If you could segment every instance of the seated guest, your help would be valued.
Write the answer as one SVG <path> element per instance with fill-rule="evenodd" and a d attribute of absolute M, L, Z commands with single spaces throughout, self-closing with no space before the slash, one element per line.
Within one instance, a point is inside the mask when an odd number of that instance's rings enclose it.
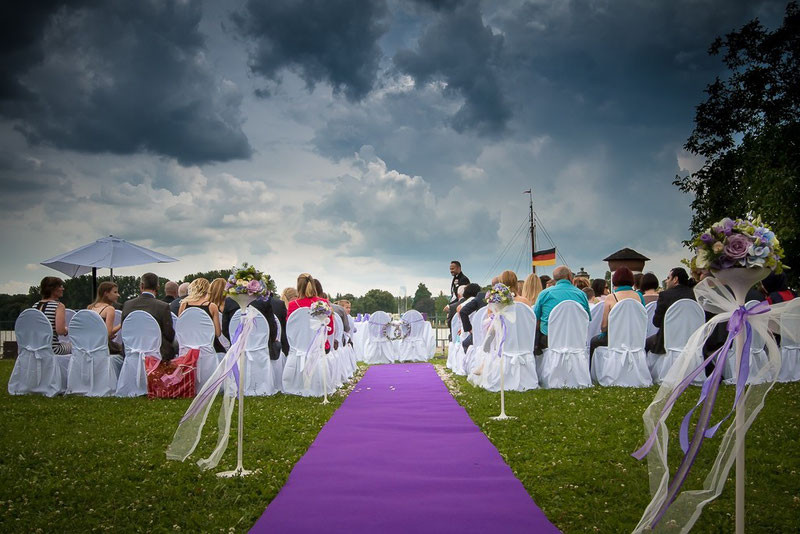
<path fill-rule="evenodd" d="M 550 276 L 546 275 L 542 275 L 538 278 L 540 278 L 541 286 L 543 289 L 550 286 L 547 285 L 552 281 L 552 280 Z"/>
<path fill-rule="evenodd" d="M 467 286 L 465 285 L 461 285 L 456 288 L 456 300 L 450 302 L 445 308 L 447 312 L 447 324 L 450 331 L 449 340 L 452 340 L 452 320 L 454 316 L 458 311 L 458 306 L 465 301 L 464 292 Z"/>
<path fill-rule="evenodd" d="M 296 289 L 292 287 L 286 287 L 281 294 L 281 299 L 286 305 L 288 308 L 289 303 L 294 300 L 298 298 L 298 294 Z"/>
<path fill-rule="evenodd" d="M 261 313 L 265 318 L 270 330 L 268 342 L 268 349 L 271 360 L 278 360 L 283 349 L 282 343 L 278 338 L 278 324 L 273 309 L 273 300 L 280 300 L 274 298 L 269 294 L 265 297 L 260 297 L 253 301 L 250 305 Z"/>
<path fill-rule="evenodd" d="M 178 294 L 178 284 L 173 281 L 166 281 L 164 288 L 165 296 L 162 300 L 169 304 L 177 298 Z"/>
<path fill-rule="evenodd" d="M 639 292 L 634 290 L 632 286 L 634 282 L 634 275 L 630 269 L 624 266 L 617 269 L 612 275 L 612 284 L 614 287 L 614 291 L 604 302 L 603 316 L 601 324 L 601 332 L 597 336 L 593 337 L 590 343 L 590 358 L 597 346 L 608 346 L 608 321 L 609 313 L 618 302 L 627 299 L 634 299 L 644 305 L 644 298 Z"/>
<path fill-rule="evenodd" d="M 465 299 L 463 304 L 459 306 L 458 311 L 462 324 L 462 345 L 465 351 L 472 343 L 472 331 L 473 327 L 470 320 L 469 316 L 476 311 L 486 305 L 484 298 L 486 293 L 481 290 L 479 285 L 475 283 L 470 283 L 464 290 Z"/>
<path fill-rule="evenodd" d="M 606 297 L 609 293 L 609 289 L 605 280 L 606 279 L 598 279 L 600 278 L 592 280 L 591 285 L 594 292 L 596 298 L 600 301 L 604 301 Z"/>
<path fill-rule="evenodd" d="M 159 325 L 162 335 L 160 350 L 163 361 L 168 361 L 173 358 L 176 348 L 174 344 L 175 334 L 168 304 L 156 298 L 159 283 L 158 278 L 154 273 L 146 273 L 141 277 L 140 286 L 141 294 L 136 298 L 126 301 L 123 306 L 121 323 L 124 324 L 126 318 L 132 311 L 141 310 L 146 312 L 153 316 Z"/>
<path fill-rule="evenodd" d="M 574 277 L 573 281 L 573 285 L 579 289 L 583 290 L 584 288 L 591 287 L 591 283 L 589 279 L 584 277 Z"/>
<path fill-rule="evenodd" d="M 535 303 L 542 290 L 542 286 L 540 278 L 536 275 L 532 273 L 526 279 L 523 285 L 522 296 L 531 303 Z"/>
<path fill-rule="evenodd" d="M 642 276 L 639 288 L 644 298 L 645 305 L 650 303 L 658 300 L 658 290 L 660 286 L 658 278 L 652 273 L 647 273 Z"/>
<path fill-rule="evenodd" d="M 121 344 L 114 342 L 113 339 L 121 328 L 121 324 L 115 326 L 115 306 L 119 298 L 118 286 L 115 283 L 106 281 L 101 283 L 98 287 L 96 298 L 87 308 L 87 309 L 98 313 L 105 323 L 108 333 L 109 340 L 108 345 L 110 353 L 120 355 L 124 354 Z M 177 284 L 175 289 L 177 290 Z"/>
<path fill-rule="evenodd" d="M 514 302 L 520 302 L 529 306 L 533 304 L 525 298 L 519 293 L 517 292 L 518 282 L 516 274 L 510 270 L 506 270 L 501 273 L 499 277 L 499 282 L 509 287 L 514 297 Z"/>
<path fill-rule="evenodd" d="M 641 286 L 641 281 L 643 277 L 643 273 L 638 273 L 634 274 L 634 281 L 632 285 L 634 291 L 636 291 L 640 293 L 642 293 Z"/>
<path fill-rule="evenodd" d="M 518 280 L 516 290 L 514 291 L 516 295 L 521 296 L 523 295 L 524 281 L 522 280 Z"/>
<path fill-rule="evenodd" d="M 208 292 L 209 302 L 216 304 L 219 311 L 222 335 L 229 341 L 231 341 L 229 329 L 230 321 L 234 314 L 239 308 L 238 303 L 233 299 L 225 294 L 225 289 L 227 285 L 227 280 L 223 278 L 216 278 L 211 282 Z"/>
<path fill-rule="evenodd" d="M 313 302 L 321 300 L 328 301 L 319 296 L 317 292 L 313 277 L 308 273 L 302 273 L 297 280 L 297 291 L 298 297 L 287 304 L 287 320 L 293 312 L 302 307 L 309 308 Z M 334 321 L 331 317 L 328 322 L 327 333 L 328 337 L 333 333 L 334 329 L 333 325 Z M 330 351 L 329 341 L 325 341 L 325 351 Z"/>
<path fill-rule="evenodd" d="M 276 321 L 280 325 L 281 337 L 280 341 L 281 347 L 281 351 L 284 355 L 288 355 L 290 347 L 288 341 L 286 330 L 287 307 L 282 298 L 277 298 L 274 294 L 270 296 L 269 302 Z"/>
<path fill-rule="evenodd" d="M 590 287 L 585 287 L 581 290 L 586 294 L 590 306 L 596 304 L 600 302 L 596 297 L 594 293 L 594 290 Z"/>
<path fill-rule="evenodd" d="M 666 284 L 667 288 L 658 295 L 656 307 L 652 322 L 654 326 L 658 327 L 660 331 L 646 339 L 645 349 L 649 352 L 657 354 L 665 354 L 663 327 L 664 319 L 667 309 L 673 304 L 679 300 L 686 299 L 696 300 L 688 274 L 684 268 L 680 267 L 676 267 L 670 271 L 666 280 Z"/>
<path fill-rule="evenodd" d="M 214 325 L 215 335 L 213 343 L 215 352 L 225 352 L 225 348 L 220 342 L 218 338 L 222 333 L 221 324 L 218 305 L 210 301 L 209 294 L 210 284 L 208 280 L 204 278 L 197 278 L 190 283 L 188 296 L 182 300 L 179 310 L 179 317 L 187 308 L 197 308 L 201 309 L 209 315 Z"/>
<path fill-rule="evenodd" d="M 173 301 L 169 303 L 170 312 L 177 316 L 180 308 L 180 304 L 183 298 L 185 298 L 188 294 L 188 289 L 190 284 L 187 282 L 182 282 L 178 287 L 177 297 Z"/>
<path fill-rule="evenodd" d="M 347 324 L 343 308 L 342 310 L 339 306 L 341 313 L 335 308 L 339 307 L 331 303 L 329 297 L 323 290 L 321 282 L 317 277 L 314 280 L 315 287 L 318 295 L 327 302 L 329 303 L 333 312 L 340 316 L 343 322 L 343 330 Z M 334 349 L 338 349 L 338 339 L 334 339 Z M 331 321 L 332 328 L 335 328 L 333 318 Z M 346 328 L 349 329 L 349 324 Z"/>
<path fill-rule="evenodd" d="M 68 333 L 68 326 L 66 322 L 66 309 L 63 303 L 59 301 L 64 292 L 64 283 L 62 279 L 48 276 L 42 279 L 40 285 L 40 292 L 41 298 L 33 307 L 43 312 L 47 318 L 51 325 L 53 335 L 51 344 L 53 352 L 57 355 L 63 355 L 70 354 L 72 350 L 70 342 L 63 342 L 59 341 L 59 335 L 66 336 Z"/>
<path fill-rule="evenodd" d="M 571 273 L 568 267 L 564 266 L 554 268 L 553 277 L 555 282 L 553 286 L 542 290 L 534 306 L 533 310 L 537 318 L 539 327 L 537 330 L 534 351 L 539 356 L 547 346 L 548 321 L 550 314 L 557 304 L 566 300 L 571 300 L 579 303 L 585 310 L 588 316 L 592 317 L 585 293 L 571 284 Z"/>
<path fill-rule="evenodd" d="M 773 272 L 768 275 L 762 282 L 764 288 L 767 295 L 766 299 L 769 304 L 776 304 L 778 303 L 792 300 L 797 297 L 797 293 L 793 290 L 788 288 L 785 274 L 783 273 L 777 274 Z"/>

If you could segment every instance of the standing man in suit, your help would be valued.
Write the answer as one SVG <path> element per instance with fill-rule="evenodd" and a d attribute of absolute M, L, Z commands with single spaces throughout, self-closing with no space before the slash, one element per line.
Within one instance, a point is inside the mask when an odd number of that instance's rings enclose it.
<path fill-rule="evenodd" d="M 684 268 L 680 267 L 676 267 L 671 270 L 666 280 L 667 289 L 663 291 L 659 294 L 653 318 L 653 325 L 659 328 L 658 332 L 646 339 L 645 349 L 650 352 L 657 354 L 665 354 L 664 337 L 663 329 L 664 323 L 664 319 L 667 309 L 673 304 L 679 300 L 686 299 L 696 300 L 693 289 L 690 283 L 688 274 Z"/>
<path fill-rule="evenodd" d="M 454 315 L 455 315 L 457 306 L 460 299 L 458 292 L 459 287 L 468 285 L 470 281 L 466 275 L 462 271 L 460 262 L 457 259 L 450 262 L 450 273 L 453 277 L 451 284 L 451 292 L 449 302 L 443 309 L 447 314 L 447 324 L 449 328 Z M 452 331 L 450 334 L 450 339 L 452 339 Z"/>
<path fill-rule="evenodd" d="M 141 277 L 140 286 L 141 295 L 124 303 L 121 319 L 122 324 L 132 311 L 139 310 L 145 311 L 154 317 L 160 328 L 162 336 L 160 351 L 163 361 L 169 361 L 174 357 L 176 350 L 174 344 L 175 336 L 169 304 L 156 298 L 159 283 L 157 275 L 153 273 L 146 273 Z"/>

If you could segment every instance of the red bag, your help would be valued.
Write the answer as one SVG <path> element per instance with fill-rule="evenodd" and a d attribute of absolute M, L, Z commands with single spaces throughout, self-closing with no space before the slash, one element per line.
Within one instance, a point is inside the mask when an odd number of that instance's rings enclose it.
<path fill-rule="evenodd" d="M 148 373 L 148 398 L 193 398 L 196 394 L 196 366 L 200 353 L 199 349 L 190 349 L 187 353 L 168 362 L 162 362 L 152 372 Z"/>

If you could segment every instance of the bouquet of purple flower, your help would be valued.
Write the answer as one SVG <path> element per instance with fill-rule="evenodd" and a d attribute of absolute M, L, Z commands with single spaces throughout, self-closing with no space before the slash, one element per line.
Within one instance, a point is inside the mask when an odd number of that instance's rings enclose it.
<path fill-rule="evenodd" d="M 751 268 L 764 267 L 780 273 L 783 267 L 781 261 L 783 250 L 774 232 L 757 217 L 753 220 L 725 218 L 695 238 L 692 244 L 696 254 L 691 261 L 691 267 L 701 269 L 710 269 L 716 271 L 734 268 Z"/>
<path fill-rule="evenodd" d="M 269 292 L 267 288 L 267 278 L 263 273 L 256 270 L 255 267 L 245 262 L 240 268 L 232 267 L 232 273 L 229 277 L 225 289 L 225 294 L 233 297 L 239 295 L 248 295 L 257 297 L 266 296 Z"/>
<path fill-rule="evenodd" d="M 500 308 L 513 304 L 514 300 L 510 289 L 505 285 L 501 283 L 496 283 L 491 289 L 487 291 L 484 298 L 488 305 L 493 305 Z"/>
<path fill-rule="evenodd" d="M 322 300 L 318 300 L 313 302 L 310 307 L 310 315 L 315 318 L 319 320 L 325 320 L 332 315 L 332 309 L 330 305 L 326 302 Z"/>

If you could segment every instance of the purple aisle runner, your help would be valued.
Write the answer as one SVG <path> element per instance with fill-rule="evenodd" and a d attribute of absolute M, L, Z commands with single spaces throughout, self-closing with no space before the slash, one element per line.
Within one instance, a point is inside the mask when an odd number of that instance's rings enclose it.
<path fill-rule="evenodd" d="M 277 533 L 363 532 L 374 533 L 521 533 L 558 532 L 534 502 L 495 448 L 452 397 L 430 363 L 371 366 L 353 391 L 324 427 L 308 451 L 295 466 L 285 485 L 250 532 Z"/>

